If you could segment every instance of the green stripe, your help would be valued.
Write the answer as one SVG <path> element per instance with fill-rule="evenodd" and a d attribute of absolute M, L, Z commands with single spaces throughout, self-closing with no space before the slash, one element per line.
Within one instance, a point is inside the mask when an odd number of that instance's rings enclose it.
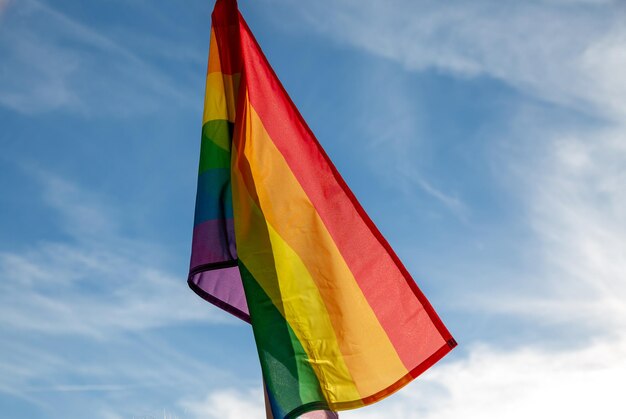
<path fill-rule="evenodd" d="M 283 418 L 286 414 L 304 404 L 317 402 L 327 405 L 321 390 L 319 381 L 309 362 L 306 352 L 290 326 L 271 300 L 240 259 L 239 266 L 248 304 L 254 333 L 264 378 L 269 391 L 278 406 L 273 406 L 275 418 Z"/>
<path fill-rule="evenodd" d="M 202 129 L 202 137 L 200 157 L 199 173 L 215 168 L 229 168 L 231 155 L 230 151 L 233 128 L 233 124 L 225 120 L 213 120 L 205 123 Z"/>

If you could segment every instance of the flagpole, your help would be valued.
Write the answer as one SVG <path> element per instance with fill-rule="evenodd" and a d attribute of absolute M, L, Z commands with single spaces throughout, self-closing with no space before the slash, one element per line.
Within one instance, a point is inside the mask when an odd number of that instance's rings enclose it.
<path fill-rule="evenodd" d="M 264 398 L 266 415 L 266 419 L 274 419 L 273 414 L 272 414 L 268 395 L 266 385 L 264 380 L 263 382 L 263 386 Z"/>
<path fill-rule="evenodd" d="M 301 419 L 339 419 L 338 413 L 326 410 L 318 410 L 316 411 L 308 412 L 298 417 Z M 265 382 L 264 380 L 263 382 L 264 399 L 265 405 L 266 419 L 274 419 L 274 416 L 272 414 L 271 408 Z"/>

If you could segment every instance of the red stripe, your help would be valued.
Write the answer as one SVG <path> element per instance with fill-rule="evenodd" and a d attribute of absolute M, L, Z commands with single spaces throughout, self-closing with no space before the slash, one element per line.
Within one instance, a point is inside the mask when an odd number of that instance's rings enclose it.
<path fill-rule="evenodd" d="M 399 390 L 421 374 L 437 362 L 453 349 L 454 346 L 447 344 L 441 347 L 419 365 L 412 370 L 405 376 L 389 387 L 369 397 L 367 397 L 362 400 L 365 405 L 368 405 L 383 399 Z"/>
<path fill-rule="evenodd" d="M 356 279 L 365 296 L 408 370 L 412 370 L 433 355 L 451 336 L 428 301 L 413 280 L 394 252 L 362 208 L 316 139 L 279 81 L 260 49 L 244 20 L 240 17 L 242 26 L 241 39 L 246 80 L 251 104 L 255 108 L 271 138 L 284 157 L 321 217 Z"/>
<path fill-rule="evenodd" d="M 241 51 L 239 37 L 239 13 L 237 7 L 237 2 L 234 0 L 217 0 L 212 15 L 212 25 L 215 32 L 220 57 L 221 71 L 224 74 L 231 74 L 240 73 L 242 66 Z"/>

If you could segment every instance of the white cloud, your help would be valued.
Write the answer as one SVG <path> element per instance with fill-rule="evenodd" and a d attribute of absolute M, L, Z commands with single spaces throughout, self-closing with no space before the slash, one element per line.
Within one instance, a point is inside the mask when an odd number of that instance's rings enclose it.
<path fill-rule="evenodd" d="M 525 245 L 535 250 L 537 255 L 525 271 L 515 273 L 516 280 L 528 286 L 516 292 L 501 288 L 482 297 L 474 295 L 471 300 L 487 310 L 518 315 L 534 323 L 558 325 L 576 329 L 581 333 L 608 337 L 617 335 L 623 337 L 626 325 L 626 206 L 626 144 L 623 140 L 626 130 L 622 125 L 589 128 L 573 127 L 559 127 L 555 130 L 531 127 L 526 118 L 521 118 L 520 125 L 514 129 L 536 139 L 523 144 L 521 152 L 508 160 L 508 166 L 516 175 L 511 187 L 518 191 L 520 200 L 525 206 L 526 221 L 533 232 L 533 238 Z"/>
<path fill-rule="evenodd" d="M 260 387 L 246 390 L 229 388 L 216 391 L 210 393 L 202 400 L 194 400 L 190 399 L 184 400 L 180 403 L 187 415 L 185 418 L 194 419 L 238 419 L 242 418 L 251 419 L 265 419 L 266 417 L 263 392 Z M 314 411 L 298 416 L 303 419 L 333 419 L 337 417 L 334 413 L 327 411 Z"/>
<path fill-rule="evenodd" d="M 516 291 L 512 288 L 501 291 L 482 292 L 485 298 L 465 295 L 474 310 L 496 311 L 527 320 L 530 325 L 558 325 L 579 330 L 579 341 L 559 341 L 558 335 L 531 346 L 501 348 L 494 342 L 472 347 L 466 359 L 449 361 L 430 370 L 407 389 L 378 406 L 341 416 L 373 419 L 387 417 L 426 418 L 495 418 L 556 417 L 585 418 L 591 415 L 617 419 L 623 416 L 625 410 L 620 390 L 626 370 L 626 191 L 626 127 L 620 122 L 588 125 L 550 121 L 550 116 L 527 112 L 522 106 L 508 133 L 511 146 L 501 165 L 512 171 L 511 189 L 524 207 L 526 218 L 517 221 L 529 224 L 534 234 L 525 246 L 536 248 L 539 257 L 525 271 L 515 272 L 516 278 L 499 278 L 503 281 L 520 280 L 530 285 Z M 618 90 L 606 91 L 605 103 L 619 103 L 622 99 Z M 597 67 L 602 68 L 609 54 L 597 58 Z M 613 118 L 616 107 L 612 106 L 601 110 Z M 616 74 L 616 84 L 626 79 Z M 574 93 L 579 86 L 570 86 Z"/>
<path fill-rule="evenodd" d="M 597 342 L 589 346 L 561 351 L 546 351 L 535 348 L 523 348 L 512 351 L 495 350 L 487 346 L 480 346 L 472 349 L 467 359 L 438 366 L 429 371 L 414 384 L 381 404 L 353 412 L 346 412 L 340 416 L 347 418 L 380 419 L 392 417 L 432 419 L 464 418 L 471 419 L 495 419 L 504 417 L 508 419 L 565 417 L 575 419 L 582 419 L 595 416 L 611 419 L 622 418 L 624 407 L 621 389 L 626 368 L 626 339 L 609 342 Z"/>
<path fill-rule="evenodd" d="M 497 1 L 447 2 L 398 0 L 394 1 L 378 0 L 366 2 L 354 0 L 299 3 L 292 13 L 303 16 L 313 29 L 329 35 L 333 39 L 398 62 L 412 70 L 434 69 L 466 77 L 485 75 L 498 79 L 515 87 L 524 93 L 578 109 L 593 110 L 601 114 L 626 115 L 626 82 L 622 76 L 626 57 L 626 30 L 623 25 L 626 11 L 619 3 L 603 2 L 530 1 L 522 2 Z"/>
<path fill-rule="evenodd" d="M 246 391 L 242 391 L 234 389 L 224 389 L 211 393 L 204 399 L 199 401 L 195 400 L 184 400 L 181 404 L 190 419 L 196 418 L 201 419 L 236 419 L 247 418 L 252 419 L 256 418 L 261 419 L 265 418 L 265 411 L 262 391 L 259 384 L 259 389 L 253 389 Z"/>
<path fill-rule="evenodd" d="M 3 329 L 61 334 L 73 334 L 95 337 L 105 337 L 118 332 L 139 330 L 192 321 L 228 322 L 228 318 L 218 310 L 210 308 L 186 287 L 184 271 L 175 276 L 158 267 L 163 249 L 124 236 L 116 232 L 116 223 L 97 203 L 97 198 L 61 178 L 41 174 L 47 203 L 59 212 L 67 230 L 74 238 L 68 242 L 40 242 L 20 251 L 7 251 L 0 253 L 0 325 Z"/>
<path fill-rule="evenodd" d="M 622 389 L 626 370 L 626 339 L 618 339 L 611 341 L 599 341 L 586 346 L 550 351 L 535 347 L 519 348 L 511 351 L 495 349 L 486 345 L 475 346 L 470 350 L 467 358 L 439 365 L 428 371 L 409 386 L 383 401 L 364 408 L 339 413 L 341 418 L 378 419 L 396 418 L 417 419 L 451 419 L 461 417 L 469 419 L 513 419 L 566 417 L 573 419 L 584 419 L 595 416 L 611 419 L 621 419 L 624 413 Z M 240 418 L 263 419 L 265 415 L 260 390 L 225 389 L 214 392 L 201 401 L 185 401 L 183 405 L 192 418 L 236 419 Z"/>
<path fill-rule="evenodd" d="M 179 79 L 169 78 L 160 70 L 121 43 L 37 0 L 23 0 L 18 2 L 0 3 L 0 12 L 4 6 L 3 22 L 0 28 L 0 54 L 4 58 L 0 63 L 0 105 L 25 114 L 32 114 L 59 109 L 85 115 L 135 115 L 153 111 L 162 103 L 188 104 L 192 90 Z"/>

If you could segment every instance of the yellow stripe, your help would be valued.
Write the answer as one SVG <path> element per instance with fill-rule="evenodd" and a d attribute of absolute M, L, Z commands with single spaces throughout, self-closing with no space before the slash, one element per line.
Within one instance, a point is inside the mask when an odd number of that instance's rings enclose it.
<path fill-rule="evenodd" d="M 227 75 L 219 72 L 207 73 L 203 120 L 203 124 L 209 121 L 219 119 L 234 122 L 236 109 L 235 105 L 236 95 L 240 80 L 240 74 Z"/>
<path fill-rule="evenodd" d="M 236 215 L 258 226 L 252 230 L 259 230 L 258 225 L 263 224 L 267 229 L 260 234 L 237 235 L 237 231 L 251 231 L 244 228 L 236 227 L 239 257 L 288 322 L 308 355 L 308 361 L 318 377 L 322 390 L 330 403 L 345 400 L 358 400 L 362 397 L 357 390 L 340 351 L 328 314 L 317 289 L 308 272 L 297 255 L 282 239 L 270 225 L 266 224 L 263 216 L 250 197 L 237 196 L 244 201 Z M 243 187 L 240 181 L 236 187 L 233 183 L 233 188 L 239 190 Z M 267 254 L 260 253 L 258 249 L 267 249 Z M 271 260 L 275 260 L 275 265 L 271 266 Z"/>
<path fill-rule="evenodd" d="M 294 250 L 285 242 L 271 226 L 267 224 L 274 256 L 279 288 L 279 295 L 283 300 L 285 315 L 301 343 L 306 342 L 305 346 L 310 358 L 310 362 L 316 373 L 322 380 L 325 392 L 330 402 L 361 399 L 361 396 L 356 387 L 340 350 L 333 326 L 319 291 L 305 266 Z M 294 298 L 293 303 L 284 304 L 285 296 Z"/>
<path fill-rule="evenodd" d="M 310 281 L 309 287 L 317 290 L 316 296 L 324 305 L 333 330 L 337 333 L 337 342 L 349 371 L 355 382 L 361 397 L 367 397 L 387 387 L 408 372 L 402 363 L 389 339 L 366 300 L 355 279 L 345 262 L 319 215 L 266 131 L 253 108 L 248 106 L 246 118 L 246 134 L 243 152 L 250 165 L 255 188 L 265 219 L 302 265 L 298 271 L 286 269 L 284 274 L 287 278 Z M 297 319 L 306 319 L 316 312 L 310 306 L 295 306 Z M 284 292 L 282 298 L 293 298 L 291 292 Z M 296 323 L 294 331 L 300 326 Z M 342 401 L 351 400 L 345 397 Z M 276 255 L 277 262 L 281 259 Z M 243 242 L 238 240 L 238 246 Z"/>

